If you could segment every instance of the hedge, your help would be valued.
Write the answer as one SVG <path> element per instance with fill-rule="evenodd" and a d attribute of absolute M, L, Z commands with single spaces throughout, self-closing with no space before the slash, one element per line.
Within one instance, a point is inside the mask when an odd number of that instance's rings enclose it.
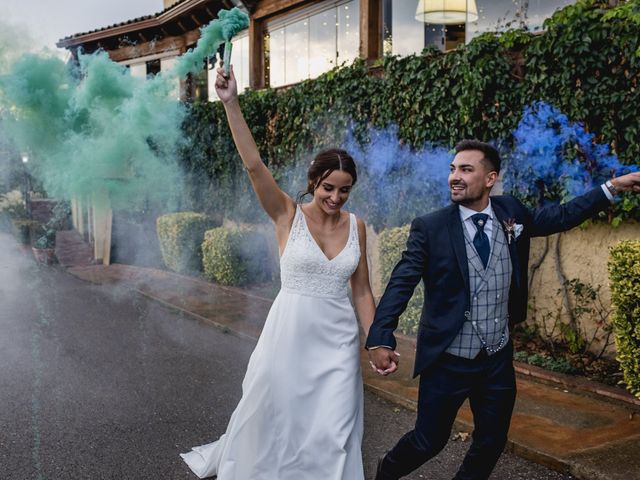
<path fill-rule="evenodd" d="M 264 234 L 253 227 L 221 227 L 206 231 L 202 247 L 204 271 L 206 278 L 222 285 L 242 286 L 264 282 L 272 279 L 272 271 L 269 244 Z"/>
<path fill-rule="evenodd" d="M 405 250 L 406 242 L 410 229 L 410 225 L 388 229 L 380 233 L 378 241 L 381 281 L 383 285 L 387 284 L 390 278 L 393 269 L 401 257 L 401 253 Z M 424 287 L 421 281 L 416 288 L 412 297 L 408 303 L 405 312 L 400 316 L 398 330 L 399 332 L 409 335 L 413 335 L 417 334 L 422 309 L 424 298 Z"/>
<path fill-rule="evenodd" d="M 624 381 L 629 391 L 640 399 L 640 240 L 627 240 L 619 243 L 610 248 L 608 265 L 610 278 L 610 284 L 614 311 L 612 320 L 617 349 L 617 358 L 623 371 Z"/>
<path fill-rule="evenodd" d="M 156 228 L 162 257 L 166 267 L 175 272 L 184 273 L 202 271 L 202 257 L 201 246 L 205 231 L 219 224 L 205 214 L 193 212 L 179 212 L 159 216 L 156 221 Z"/>

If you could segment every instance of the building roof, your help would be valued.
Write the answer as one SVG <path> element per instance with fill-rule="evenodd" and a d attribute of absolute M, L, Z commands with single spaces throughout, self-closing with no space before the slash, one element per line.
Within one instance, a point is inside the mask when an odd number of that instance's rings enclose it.
<path fill-rule="evenodd" d="M 101 43 L 125 37 L 129 34 L 140 35 L 142 40 L 158 39 L 160 37 L 183 34 L 187 31 L 199 28 L 212 20 L 220 9 L 238 6 L 250 12 L 258 1 L 224 0 L 180 0 L 176 3 L 157 13 L 135 18 L 118 23 L 86 32 L 76 33 L 61 39 L 56 43 L 59 48 L 73 48 L 90 43 Z"/>

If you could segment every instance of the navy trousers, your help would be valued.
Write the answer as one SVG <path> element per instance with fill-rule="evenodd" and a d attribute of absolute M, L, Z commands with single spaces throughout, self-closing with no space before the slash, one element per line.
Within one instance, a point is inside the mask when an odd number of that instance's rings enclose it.
<path fill-rule="evenodd" d="M 445 353 L 420 376 L 417 420 L 414 429 L 403 436 L 392 450 L 387 453 L 381 465 L 381 480 L 396 480 L 408 474 L 439 453 L 448 441 L 454 420 L 461 405 L 468 397 L 474 420 L 473 441 L 454 480 L 481 480 L 489 477 L 505 446 L 516 394 L 515 376 L 512 362 L 513 347 L 510 341 L 502 350 L 491 356 L 482 355 L 472 360 L 456 357 Z"/>

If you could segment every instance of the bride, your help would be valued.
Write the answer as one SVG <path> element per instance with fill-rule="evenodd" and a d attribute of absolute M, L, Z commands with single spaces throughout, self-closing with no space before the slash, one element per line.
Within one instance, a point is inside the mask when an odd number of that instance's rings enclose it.
<path fill-rule="evenodd" d="M 311 201 L 305 204 L 297 203 L 279 188 L 270 172 L 261 160 L 257 147 L 240 109 L 233 69 L 227 79 L 218 68 L 216 91 L 224 106 L 234 141 L 261 205 L 274 223 L 279 248 L 282 287 L 270 310 L 261 335 L 250 359 L 242 386 L 243 395 L 231 418 L 225 434 L 214 443 L 197 447 L 182 456 L 193 472 L 201 478 L 216 476 L 220 480 L 355 480 L 364 478 L 361 453 L 363 426 L 363 393 L 359 359 L 359 330 L 354 310 L 348 298 L 348 284 L 350 280 L 353 302 L 366 336 L 373 319 L 374 301 L 370 287 L 366 251 L 365 227 L 363 221 L 342 210 L 357 179 L 354 161 L 345 150 L 331 149 L 319 153 L 308 168 L 308 185 L 304 196 L 312 195 Z"/>

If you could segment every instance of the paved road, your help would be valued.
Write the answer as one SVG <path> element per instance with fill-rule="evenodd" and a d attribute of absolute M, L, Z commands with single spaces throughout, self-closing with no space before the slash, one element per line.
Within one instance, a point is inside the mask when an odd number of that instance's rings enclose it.
<path fill-rule="evenodd" d="M 0 480 L 124 479 L 194 479 L 177 454 L 197 444 L 211 441 L 221 434 L 240 395 L 240 384 L 254 342 L 224 333 L 206 323 L 172 311 L 123 288 L 93 286 L 76 279 L 55 267 L 40 267 L 5 234 L 0 234 Z M 375 459 L 409 428 L 414 415 L 367 393 L 364 459 L 370 477 Z M 442 454 L 407 479 L 451 479 L 469 443 L 451 442 Z M 566 479 L 570 478 L 510 455 L 504 455 L 492 479 Z"/>

